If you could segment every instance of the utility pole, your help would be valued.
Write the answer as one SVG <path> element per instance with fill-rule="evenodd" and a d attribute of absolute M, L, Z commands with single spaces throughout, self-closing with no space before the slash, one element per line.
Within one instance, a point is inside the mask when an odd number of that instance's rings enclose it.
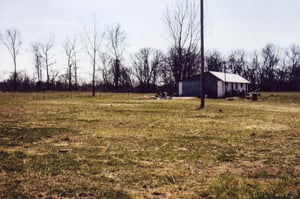
<path fill-rule="evenodd" d="M 204 76 L 204 11 L 203 0 L 200 0 L 200 10 L 201 32 L 201 100 L 200 109 L 203 109 L 205 105 L 205 99 L 204 80 L 205 79 Z"/>
<path fill-rule="evenodd" d="M 224 98 L 226 98 L 227 89 L 227 85 L 225 84 L 227 84 L 226 77 L 226 63 L 224 63 L 224 78 L 225 82 L 224 83 L 225 91 Z"/>

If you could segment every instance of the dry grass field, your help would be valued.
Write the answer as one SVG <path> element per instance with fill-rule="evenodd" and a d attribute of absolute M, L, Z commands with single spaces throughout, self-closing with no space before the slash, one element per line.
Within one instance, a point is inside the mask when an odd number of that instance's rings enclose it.
<path fill-rule="evenodd" d="M 204 110 L 198 110 L 199 99 L 153 100 L 148 95 L 100 93 L 93 99 L 89 93 L 53 93 L 0 93 L 0 198 L 267 198 L 300 198 L 300 93 L 263 93 L 258 102 L 254 102 L 237 98 L 232 101 L 221 99 L 216 100 L 208 99 Z"/>

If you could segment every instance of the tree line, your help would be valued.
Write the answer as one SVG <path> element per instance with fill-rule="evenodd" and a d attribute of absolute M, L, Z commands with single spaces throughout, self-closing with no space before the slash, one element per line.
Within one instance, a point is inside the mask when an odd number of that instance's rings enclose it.
<path fill-rule="evenodd" d="M 52 52 L 55 44 L 54 38 L 44 41 L 35 41 L 31 43 L 31 48 L 36 78 L 30 78 L 25 74 L 17 71 L 17 59 L 22 42 L 19 31 L 15 29 L 9 29 L 0 34 L 0 41 L 8 50 L 13 60 L 14 70 L 8 79 L 0 83 L 0 91 L 33 91 L 56 90 L 61 91 L 70 90 L 91 90 L 94 97 L 96 91 L 119 92 L 159 92 L 166 91 L 176 94 L 179 81 L 200 73 L 200 65 L 201 61 L 199 39 L 200 34 L 198 5 L 192 1 L 184 1 L 172 7 L 167 7 L 163 17 L 167 35 L 170 45 L 167 52 L 146 47 L 142 48 L 131 56 L 130 64 L 126 66 L 124 55 L 127 45 L 126 41 L 127 37 L 120 24 L 114 24 L 108 27 L 103 31 L 95 17 L 89 27 L 85 27 L 80 37 L 76 36 L 68 37 L 61 46 L 65 53 L 65 72 L 55 70 L 56 61 Z M 284 49 L 272 44 L 267 44 L 262 50 L 251 53 L 243 50 L 234 50 L 227 56 L 216 50 L 205 52 L 205 70 L 229 72 L 239 74 L 250 81 L 250 90 L 275 91 L 300 91 L 300 47 L 296 43 Z M 90 83 L 79 83 L 80 74 L 78 74 L 79 61 L 78 54 L 86 54 L 91 64 L 92 79 Z"/>
<path fill-rule="evenodd" d="M 255 51 L 252 53 L 246 53 L 246 51 L 240 50 L 235 50 L 227 57 L 223 57 L 221 53 L 217 51 L 209 52 L 206 58 L 206 63 L 208 70 L 219 71 L 223 71 L 238 74 L 250 81 L 250 89 L 253 90 L 259 89 L 263 91 L 300 91 L 300 46 L 295 44 L 294 44 L 287 48 L 281 48 L 273 44 L 268 44 L 260 51 Z"/>

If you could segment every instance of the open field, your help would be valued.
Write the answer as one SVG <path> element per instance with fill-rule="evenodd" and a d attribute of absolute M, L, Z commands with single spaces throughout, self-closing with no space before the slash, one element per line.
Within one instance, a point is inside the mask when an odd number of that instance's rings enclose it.
<path fill-rule="evenodd" d="M 5 93 L 0 93 L 0 198 L 160 198 L 300 198 L 300 93 L 263 93 L 258 102 L 237 99 L 230 101 L 222 99 L 206 101 L 207 107 L 203 110 L 198 110 L 199 99 L 163 100 L 155 100 L 136 94 L 124 94 L 98 93 L 95 98 L 90 97 L 90 93 Z"/>

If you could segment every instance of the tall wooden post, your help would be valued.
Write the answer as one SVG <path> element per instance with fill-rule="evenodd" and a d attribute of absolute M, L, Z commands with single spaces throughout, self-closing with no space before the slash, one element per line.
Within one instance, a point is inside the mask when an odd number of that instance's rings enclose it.
<path fill-rule="evenodd" d="M 204 58 L 204 11 L 203 0 L 201 0 L 200 7 L 201 25 L 201 100 L 200 109 L 203 109 L 205 105 L 205 92 L 204 87 L 205 89 L 204 83 L 205 85 L 204 76 Z"/>

